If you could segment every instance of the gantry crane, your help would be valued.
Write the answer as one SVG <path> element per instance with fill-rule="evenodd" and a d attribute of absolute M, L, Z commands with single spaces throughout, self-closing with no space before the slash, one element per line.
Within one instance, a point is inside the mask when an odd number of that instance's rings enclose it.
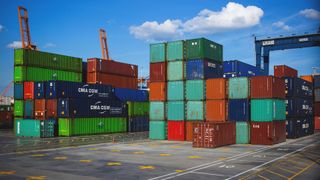
<path fill-rule="evenodd" d="M 31 43 L 31 38 L 29 26 L 28 21 L 28 14 L 27 9 L 21 6 L 19 6 L 18 9 L 18 13 L 20 28 L 21 40 L 22 44 L 22 48 L 30 49 L 35 50 L 37 49 L 36 46 Z"/>
<path fill-rule="evenodd" d="M 107 42 L 106 31 L 103 29 L 98 30 L 100 31 L 100 40 L 102 52 L 102 58 L 105 60 L 111 60 L 109 56 L 109 54 Z"/>

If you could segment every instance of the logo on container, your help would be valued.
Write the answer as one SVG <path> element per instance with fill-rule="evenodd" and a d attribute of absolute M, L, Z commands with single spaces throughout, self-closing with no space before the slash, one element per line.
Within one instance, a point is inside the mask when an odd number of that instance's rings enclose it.
<path fill-rule="evenodd" d="M 101 104 L 103 102 L 99 101 L 97 102 L 93 105 L 90 105 L 90 110 L 98 111 L 102 111 L 98 113 L 103 114 L 108 110 L 110 110 L 110 106 Z"/>
<path fill-rule="evenodd" d="M 90 88 L 87 87 L 90 85 L 86 84 L 82 86 L 83 87 L 78 88 L 78 92 L 81 93 L 89 93 L 88 97 L 92 97 L 93 95 L 98 93 L 98 89 Z"/>

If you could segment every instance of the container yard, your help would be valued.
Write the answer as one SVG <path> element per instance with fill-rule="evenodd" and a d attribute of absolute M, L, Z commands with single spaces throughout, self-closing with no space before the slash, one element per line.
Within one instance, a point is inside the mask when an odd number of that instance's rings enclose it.
<path fill-rule="evenodd" d="M 125 2 L 130 7 L 139 11 L 134 12 L 122 6 L 130 15 L 125 18 L 117 3 L 95 2 L 80 3 L 73 5 L 76 9 L 84 9 L 88 12 L 97 12 L 93 15 L 74 11 L 69 2 L 62 2 L 55 15 L 49 14 L 42 8 L 37 7 L 34 2 L 12 2 L 0 2 L 0 7 L 6 7 L 0 13 L 9 20 L 0 19 L 0 52 L 4 52 L 0 59 L 0 168 L 0 179 L 146 179 L 150 180 L 185 179 L 266 179 L 320 179 L 320 70 L 319 55 L 320 33 L 319 28 L 320 10 L 315 1 L 294 3 L 294 8 L 288 8 L 283 5 L 270 7 L 268 3 L 244 2 L 185 2 L 181 8 L 185 12 L 171 9 L 179 5 L 172 1 L 172 7 L 160 5 L 158 1 L 139 3 Z M 159 9 L 166 21 L 152 20 Z M 55 9 L 58 2 L 48 2 L 48 12 Z M 203 9 L 195 16 L 189 14 L 197 9 Z M 294 26 L 294 21 L 299 21 L 303 26 Z M 285 7 L 289 12 L 282 12 Z M 271 20 L 280 19 L 270 24 Z"/>

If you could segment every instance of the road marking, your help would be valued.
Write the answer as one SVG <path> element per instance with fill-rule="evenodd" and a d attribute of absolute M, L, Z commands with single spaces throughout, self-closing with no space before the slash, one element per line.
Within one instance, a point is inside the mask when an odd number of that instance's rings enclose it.
<path fill-rule="evenodd" d="M 163 153 L 165 154 L 158 154 L 161 156 L 171 156 L 171 154 L 167 154 Z"/>
<path fill-rule="evenodd" d="M 34 154 L 30 156 L 34 157 L 43 157 L 47 155 L 45 154 Z"/>
<path fill-rule="evenodd" d="M 181 148 L 181 146 L 170 146 L 170 148 Z"/>
<path fill-rule="evenodd" d="M 227 168 L 228 169 L 236 167 L 233 165 L 228 165 L 224 164 L 218 167 L 221 168 Z"/>
<path fill-rule="evenodd" d="M 224 157 L 219 157 L 218 160 L 226 160 L 228 158 Z"/>
<path fill-rule="evenodd" d="M 263 170 L 266 171 L 272 174 L 276 175 L 285 179 L 289 178 L 276 172 L 272 171 L 268 169 Z"/>
<path fill-rule="evenodd" d="M 279 166 L 275 166 L 278 168 L 282 170 L 290 173 L 295 174 L 297 172 L 292 171 L 282 167 Z"/>
<path fill-rule="evenodd" d="M 133 154 L 144 154 L 146 152 L 140 151 L 136 151 L 138 152 L 133 152 Z"/>
<path fill-rule="evenodd" d="M 47 177 L 45 176 L 28 176 L 27 175 L 26 180 L 43 180 Z"/>
<path fill-rule="evenodd" d="M 119 162 L 118 162 L 109 162 L 105 165 L 110 166 L 119 166 L 123 164 Z"/>
<path fill-rule="evenodd" d="M 197 159 L 201 158 L 201 156 L 188 156 L 189 159 Z"/>
<path fill-rule="evenodd" d="M 148 169 L 155 169 L 155 167 L 153 166 L 139 166 L 139 169 L 143 170 Z"/>
<path fill-rule="evenodd" d="M 120 152 L 120 150 L 118 149 L 113 149 L 109 151 L 113 152 Z"/>
<path fill-rule="evenodd" d="M 129 144 L 126 146 L 137 146 L 139 144 Z"/>
<path fill-rule="evenodd" d="M 66 160 L 68 158 L 65 156 L 57 156 L 59 157 L 54 157 L 54 160 Z"/>
<path fill-rule="evenodd" d="M 265 180 L 270 180 L 270 179 L 266 177 L 261 175 L 262 174 L 258 174 L 257 176 Z"/>
<path fill-rule="evenodd" d="M 288 178 L 288 180 L 292 180 L 294 178 L 298 176 L 310 168 L 314 165 L 320 162 L 320 159 L 318 159 L 318 160 L 312 163 L 306 167 L 302 169 L 302 170 L 298 172 L 294 175 Z"/>
<path fill-rule="evenodd" d="M 16 174 L 16 171 L 0 171 L 0 175 L 11 175 Z"/>
<path fill-rule="evenodd" d="M 92 151 L 99 150 L 97 148 L 89 148 L 88 150 Z"/>
<path fill-rule="evenodd" d="M 208 175 L 213 176 L 226 177 L 230 177 L 222 174 L 209 173 L 203 172 L 195 171 L 190 173 L 197 174 Z"/>
<path fill-rule="evenodd" d="M 79 162 L 84 163 L 91 163 L 93 161 L 91 160 L 79 160 Z"/>
<path fill-rule="evenodd" d="M 185 172 L 185 170 L 175 170 L 175 172 L 180 173 Z"/>

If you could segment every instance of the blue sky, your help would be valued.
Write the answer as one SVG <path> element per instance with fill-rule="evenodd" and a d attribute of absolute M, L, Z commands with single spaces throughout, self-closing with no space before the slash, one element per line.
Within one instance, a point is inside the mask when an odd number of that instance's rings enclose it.
<path fill-rule="evenodd" d="M 128 0 L 107 1 L 103 0 L 81 1 L 72 0 L 68 1 L 58 0 L 53 1 L 43 0 L 0 0 L 0 92 L 13 78 L 13 49 L 9 47 L 15 41 L 20 41 L 19 27 L 17 13 L 17 7 L 21 5 L 27 8 L 29 13 L 29 22 L 32 41 L 41 51 L 45 51 L 79 57 L 84 59 L 92 57 L 101 57 L 101 53 L 98 30 L 100 28 L 106 28 L 110 55 L 113 59 L 139 65 L 139 73 L 147 76 L 149 65 L 149 42 L 205 37 L 224 45 L 224 60 L 237 59 L 255 65 L 254 54 L 254 45 L 252 35 L 254 34 L 259 38 L 270 36 L 286 35 L 316 32 L 320 24 L 320 4 L 318 0 L 296 0 L 293 4 L 292 0 L 268 0 L 264 1 L 258 0 L 242 1 L 204 0 L 164 0 L 158 1 L 138 0 L 134 1 Z M 279 51 L 272 52 L 270 70 L 274 64 L 286 64 L 299 70 L 299 75 L 312 73 L 311 67 L 320 66 L 319 59 L 320 51 L 319 47 Z"/>

